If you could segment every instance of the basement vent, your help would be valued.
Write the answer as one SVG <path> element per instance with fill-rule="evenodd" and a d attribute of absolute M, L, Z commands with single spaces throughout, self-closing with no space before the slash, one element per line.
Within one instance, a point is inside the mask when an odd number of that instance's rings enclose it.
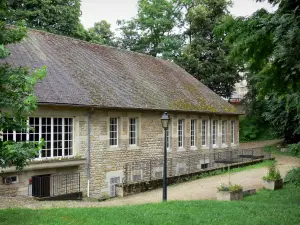
<path fill-rule="evenodd" d="M 140 181 L 141 179 L 141 175 L 140 174 L 138 175 L 133 175 L 132 177 L 132 181 Z"/>
<path fill-rule="evenodd" d="M 155 178 L 162 178 L 163 176 L 162 172 L 155 172 Z"/>
<path fill-rule="evenodd" d="M 203 164 L 201 164 L 201 169 L 207 169 L 209 164 L 207 163 Z"/>
<path fill-rule="evenodd" d="M 116 189 L 115 185 L 120 183 L 120 177 L 114 177 L 110 178 L 110 195 L 111 197 L 115 197 L 116 195 Z"/>
<path fill-rule="evenodd" d="M 181 174 L 185 173 L 185 168 L 184 167 L 180 167 L 179 169 L 178 167 L 178 173 Z"/>

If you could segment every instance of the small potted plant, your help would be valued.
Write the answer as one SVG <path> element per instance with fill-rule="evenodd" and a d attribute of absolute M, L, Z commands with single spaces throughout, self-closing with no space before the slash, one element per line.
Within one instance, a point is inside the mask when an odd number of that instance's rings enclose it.
<path fill-rule="evenodd" d="M 243 189 L 241 185 L 234 184 L 230 184 L 229 182 L 229 185 L 221 184 L 220 187 L 216 188 L 218 189 L 217 196 L 217 200 L 233 201 L 234 200 L 242 200 L 243 198 Z"/>
<path fill-rule="evenodd" d="M 280 174 L 279 170 L 276 168 L 276 164 L 274 163 L 273 163 L 269 166 L 268 170 L 268 174 L 267 175 L 263 177 L 263 185 L 265 189 L 274 190 L 279 189 L 283 187 L 283 181 Z"/>

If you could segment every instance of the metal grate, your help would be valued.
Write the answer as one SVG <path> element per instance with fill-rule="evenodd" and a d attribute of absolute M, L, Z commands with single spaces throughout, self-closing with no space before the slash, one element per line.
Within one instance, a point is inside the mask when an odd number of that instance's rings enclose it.
<path fill-rule="evenodd" d="M 120 183 L 120 177 L 114 177 L 110 178 L 110 195 L 111 197 L 115 197 L 116 195 L 116 189 L 115 185 Z"/>
<path fill-rule="evenodd" d="M 51 175 L 47 175 L 33 176 L 32 178 L 32 182 L 33 183 L 28 186 L 28 194 L 37 197 L 44 197 L 55 196 L 73 193 L 80 192 L 80 173 L 76 173 L 72 174 Z"/>

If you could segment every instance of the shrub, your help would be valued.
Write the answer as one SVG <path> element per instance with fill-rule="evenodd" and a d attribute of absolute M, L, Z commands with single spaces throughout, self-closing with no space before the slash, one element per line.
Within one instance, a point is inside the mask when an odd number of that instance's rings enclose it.
<path fill-rule="evenodd" d="M 286 176 L 284 181 L 287 182 L 294 184 L 295 184 L 295 185 L 300 187 L 300 166 L 299 168 L 295 168 L 289 171 Z"/>
<path fill-rule="evenodd" d="M 266 177 L 265 175 L 263 178 L 264 179 L 262 180 L 273 181 L 281 179 L 281 176 L 279 171 L 276 167 L 276 165 L 274 161 L 269 167 L 268 169 L 268 173 Z"/>
<path fill-rule="evenodd" d="M 295 156 L 300 156 L 300 142 L 299 142 L 295 144 L 292 144 L 288 145 L 288 151 L 294 155 Z"/>
<path fill-rule="evenodd" d="M 231 191 L 229 192 L 233 191 L 237 191 L 242 190 L 242 186 L 240 185 L 234 184 L 224 185 L 226 184 L 221 184 L 218 188 L 217 186 L 218 191 Z"/>

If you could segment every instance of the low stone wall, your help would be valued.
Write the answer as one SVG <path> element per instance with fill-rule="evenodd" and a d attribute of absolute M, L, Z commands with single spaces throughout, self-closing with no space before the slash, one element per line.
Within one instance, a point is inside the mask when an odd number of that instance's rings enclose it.
<path fill-rule="evenodd" d="M 116 196 L 119 197 L 124 197 L 135 194 L 159 188 L 162 188 L 163 184 L 163 179 L 159 179 L 155 180 L 136 183 L 124 184 L 117 184 L 116 187 Z M 196 176 L 214 171 L 221 169 L 226 169 L 229 167 L 228 166 L 223 166 L 221 167 L 214 168 L 212 169 L 208 169 L 194 173 L 186 174 L 178 176 L 167 177 L 167 184 L 170 185 L 175 183 L 179 183 L 184 182 Z M 250 162 L 239 163 L 233 164 L 229 166 L 231 168 L 245 167 L 246 166 L 256 164 L 257 164 L 267 159 L 256 159 L 258 160 L 248 161 Z"/>

